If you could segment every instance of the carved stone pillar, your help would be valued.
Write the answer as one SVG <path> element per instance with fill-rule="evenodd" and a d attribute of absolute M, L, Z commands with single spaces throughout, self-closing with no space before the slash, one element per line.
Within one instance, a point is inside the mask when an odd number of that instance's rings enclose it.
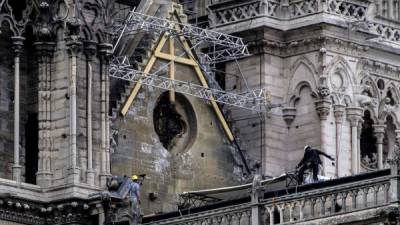
<path fill-rule="evenodd" d="M 86 56 L 87 62 L 87 163 L 86 180 L 88 185 L 94 185 L 94 180 L 95 172 L 93 168 L 93 149 L 92 145 L 93 141 L 92 132 L 92 95 L 93 95 L 92 90 L 93 71 L 92 64 L 93 58 L 96 52 L 96 42 L 92 41 L 84 41 L 84 52 Z"/>
<path fill-rule="evenodd" d="M 20 164 L 20 155 L 19 146 L 20 148 L 19 139 L 20 127 L 19 123 L 20 119 L 20 103 L 19 99 L 20 95 L 20 55 L 22 52 L 23 40 L 24 42 L 25 38 L 18 36 L 14 36 L 10 39 L 12 39 L 13 48 L 15 53 L 14 58 L 14 154 L 13 175 L 13 180 L 20 182 L 21 178 L 22 167 Z"/>
<path fill-rule="evenodd" d="M 331 102 L 329 99 L 325 98 L 321 100 L 315 102 L 316 108 L 317 111 L 320 119 L 321 125 L 321 147 L 321 151 L 326 153 L 327 152 L 327 148 L 328 142 L 327 144 L 326 137 L 328 132 L 327 127 L 327 119 L 330 113 L 331 106 Z M 325 158 L 323 161 L 325 162 Z"/>
<path fill-rule="evenodd" d="M 51 168 L 51 150 L 52 146 L 51 127 L 51 80 L 51 62 L 52 56 L 54 49 L 55 44 L 51 42 L 36 42 L 35 45 L 38 58 L 38 105 L 38 117 L 39 129 L 38 134 L 39 138 L 38 143 L 39 156 L 37 178 L 37 184 L 43 187 L 49 187 L 51 184 L 52 175 Z"/>
<path fill-rule="evenodd" d="M 388 161 L 389 164 L 391 169 L 390 190 L 390 202 L 395 203 L 399 203 L 400 201 L 400 179 L 399 181 L 400 175 L 400 149 L 399 145 L 395 145 L 394 151 L 392 157 Z M 396 129 L 396 134 L 400 134 L 398 133 Z"/>
<path fill-rule="evenodd" d="M 395 130 L 395 132 L 396 136 L 395 141 L 398 146 L 400 146 L 400 130 Z"/>
<path fill-rule="evenodd" d="M 68 183 L 78 183 L 79 181 L 80 169 L 77 164 L 77 75 L 78 71 L 77 64 L 77 58 L 81 50 L 82 43 L 79 40 L 78 31 L 80 24 L 79 20 L 72 18 L 67 24 L 70 31 L 70 35 L 66 39 L 66 43 L 69 55 L 70 68 L 69 81 L 69 105 L 70 115 L 69 121 L 70 135 L 69 139 L 70 149 L 70 163 L 68 171 Z"/>
<path fill-rule="evenodd" d="M 375 124 L 377 125 L 373 125 L 374 129 L 374 134 L 376 138 L 377 150 L 377 165 L 379 170 L 382 169 L 383 169 L 383 142 L 385 131 L 386 125 L 382 124 Z"/>
<path fill-rule="evenodd" d="M 101 153 L 100 172 L 100 186 L 104 186 L 106 184 L 106 180 L 107 176 L 109 176 L 111 171 L 110 166 L 110 159 L 109 136 L 109 120 L 108 116 L 109 100 L 109 78 L 108 74 L 109 64 L 109 58 L 111 54 L 112 47 L 113 46 L 107 43 L 99 44 L 99 52 L 101 60 L 101 121 L 101 150 L 100 148 Z"/>
<path fill-rule="evenodd" d="M 263 192 L 263 188 L 261 184 L 262 177 L 258 174 L 256 174 L 253 179 L 252 188 L 251 201 L 252 205 L 251 222 L 252 225 L 259 225 L 260 223 L 261 215 L 259 203 L 260 196 L 261 196 Z"/>
<path fill-rule="evenodd" d="M 352 174 L 354 174 L 358 173 L 358 169 L 360 162 L 357 160 L 359 159 L 358 152 L 358 144 L 359 146 L 358 139 L 358 126 L 363 114 L 363 109 L 358 107 L 348 107 L 346 110 L 347 118 L 350 122 L 351 128 L 351 163 L 351 170 Z"/>
<path fill-rule="evenodd" d="M 336 128 L 336 169 L 335 176 L 338 177 L 339 177 L 340 159 L 341 145 L 342 131 L 342 127 L 343 117 L 345 110 L 346 105 L 342 105 L 338 104 L 340 105 L 334 105 L 334 112 Z"/>
<path fill-rule="evenodd" d="M 357 160 L 358 162 L 357 169 L 357 173 L 360 173 L 361 171 L 361 138 L 362 128 L 364 121 L 365 120 L 361 119 L 360 120 L 358 124 L 357 135 L 357 158 L 358 156 Z"/>

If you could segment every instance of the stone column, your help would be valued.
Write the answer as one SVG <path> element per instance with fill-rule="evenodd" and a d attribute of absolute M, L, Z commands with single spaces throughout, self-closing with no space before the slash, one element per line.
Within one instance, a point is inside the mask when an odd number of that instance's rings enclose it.
<path fill-rule="evenodd" d="M 51 42 L 37 42 L 33 45 L 35 45 L 39 63 L 38 68 L 38 119 L 39 127 L 38 134 L 39 138 L 38 143 L 39 156 L 37 178 L 37 184 L 43 187 L 49 187 L 51 184 L 52 173 L 51 170 L 51 159 L 50 154 L 52 145 L 51 130 L 51 106 L 50 108 L 51 100 L 51 67 L 51 60 L 54 49 L 55 44 Z"/>
<path fill-rule="evenodd" d="M 260 205 L 259 199 L 263 193 L 263 188 L 261 184 L 261 180 L 262 180 L 261 176 L 258 174 L 256 174 L 253 179 L 252 189 L 251 198 L 252 209 L 251 218 L 251 224 L 254 225 L 259 225 L 261 221 L 261 218 Z"/>
<path fill-rule="evenodd" d="M 77 164 L 77 82 L 77 75 L 78 71 L 77 64 L 77 57 L 80 52 L 82 44 L 78 39 L 78 35 L 70 35 L 67 39 L 67 44 L 70 62 L 69 87 L 69 104 L 70 110 L 69 117 L 70 137 L 69 141 L 70 149 L 70 163 L 68 171 L 68 183 L 78 183 L 79 181 L 80 169 Z"/>
<path fill-rule="evenodd" d="M 396 136 L 395 141 L 398 146 L 400 146 L 400 130 L 395 130 L 395 132 Z"/>
<path fill-rule="evenodd" d="M 100 152 L 101 150 L 100 174 L 100 186 L 104 186 L 106 183 L 106 179 L 110 174 L 110 159 L 109 138 L 109 129 L 108 108 L 108 104 L 109 98 L 108 100 L 109 93 L 108 89 L 109 79 L 108 73 L 109 65 L 109 58 L 111 54 L 112 45 L 105 43 L 99 45 L 99 52 L 101 60 L 101 67 L 100 65 L 101 71 L 101 147 Z"/>
<path fill-rule="evenodd" d="M 339 177 L 340 159 L 341 144 L 342 132 L 342 127 L 343 117 L 345 110 L 346 105 L 337 104 L 339 105 L 334 105 L 334 112 L 336 128 L 336 169 L 335 176 L 338 177 Z"/>
<path fill-rule="evenodd" d="M 88 185 L 94 185 L 94 180 L 95 172 L 93 168 L 93 149 L 92 145 L 93 141 L 92 133 L 92 94 L 93 96 L 92 89 L 92 85 L 93 73 L 92 62 L 96 52 L 96 42 L 92 41 L 85 41 L 84 46 L 84 51 L 86 56 L 87 62 L 87 163 L 86 180 Z"/>
<path fill-rule="evenodd" d="M 357 157 L 358 164 L 357 169 L 357 173 L 360 173 L 361 171 L 361 140 L 362 128 L 364 121 L 362 118 L 359 122 L 357 132 L 357 144 L 358 142 L 357 149 L 357 155 L 358 159 Z"/>
<path fill-rule="evenodd" d="M 400 184 L 399 180 L 400 176 L 400 150 L 399 145 L 395 145 L 394 151 L 392 157 L 388 160 L 391 170 L 390 189 L 390 200 L 388 200 L 392 203 L 399 203 L 400 201 Z"/>
<path fill-rule="evenodd" d="M 18 181 L 16 182 L 21 182 L 21 178 L 22 166 L 20 165 L 19 136 L 20 127 L 19 123 L 20 119 L 20 103 L 19 99 L 20 95 L 20 54 L 22 53 L 22 49 L 24 38 L 20 36 L 13 36 L 12 38 L 13 48 L 15 53 L 14 58 L 14 154 L 13 175 L 13 180 Z"/>
<path fill-rule="evenodd" d="M 346 110 L 347 118 L 350 122 L 351 126 L 351 144 L 352 142 L 351 149 L 351 170 L 352 174 L 357 174 L 360 161 L 359 163 L 358 158 L 359 160 L 358 151 L 358 134 L 357 136 L 358 130 L 358 125 L 362 117 L 363 113 L 363 109 L 358 107 L 348 107 Z"/>
<path fill-rule="evenodd" d="M 328 142 L 327 144 L 326 137 L 328 132 L 327 127 L 327 117 L 329 116 L 331 107 L 331 102 L 329 99 L 325 98 L 315 102 L 316 108 L 317 111 L 320 119 L 321 125 L 321 151 L 326 153 L 327 152 L 327 148 Z M 326 165 L 324 162 L 324 174 L 325 172 Z M 325 162 L 325 158 L 323 161 Z"/>
<path fill-rule="evenodd" d="M 376 138 L 377 150 L 377 166 L 379 170 L 383 169 L 383 142 L 385 131 L 386 125 L 382 124 L 375 124 L 377 125 L 373 125 L 374 129 L 374 134 Z"/>

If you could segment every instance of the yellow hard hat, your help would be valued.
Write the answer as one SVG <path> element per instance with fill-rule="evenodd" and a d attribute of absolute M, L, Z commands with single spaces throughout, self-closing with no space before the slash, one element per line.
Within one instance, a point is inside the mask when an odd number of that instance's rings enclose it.
<path fill-rule="evenodd" d="M 133 180 L 138 180 L 138 176 L 136 175 L 134 175 L 130 178 Z"/>

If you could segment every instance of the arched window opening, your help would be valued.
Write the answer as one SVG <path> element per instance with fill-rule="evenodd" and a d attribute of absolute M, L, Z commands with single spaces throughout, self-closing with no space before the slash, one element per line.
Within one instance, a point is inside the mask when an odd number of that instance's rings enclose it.
<path fill-rule="evenodd" d="M 394 148 L 396 137 L 396 132 L 395 134 L 396 126 L 394 125 L 394 121 L 392 117 L 390 116 L 388 116 L 386 120 L 386 130 L 384 139 L 383 144 L 383 159 L 384 167 L 387 168 L 390 166 L 387 163 L 387 159 L 391 158 L 394 150 Z"/>
<path fill-rule="evenodd" d="M 388 91 L 387 94 L 386 99 L 387 97 L 387 103 L 393 106 L 396 104 L 395 99 L 394 101 L 393 95 L 391 91 Z"/>
<path fill-rule="evenodd" d="M 369 170 L 375 170 L 377 167 L 377 152 L 376 139 L 374 134 L 374 130 L 373 126 L 374 122 L 371 117 L 371 115 L 369 111 L 365 111 L 364 116 L 363 118 L 364 122 L 362 126 L 361 136 L 360 143 L 361 162 L 361 166 L 368 171 Z"/>
<path fill-rule="evenodd" d="M 28 114 L 28 118 L 26 123 L 25 126 L 25 141 L 26 149 L 25 176 L 25 182 L 33 184 L 36 184 L 36 173 L 38 170 L 38 126 L 37 113 L 30 113 L 32 114 Z"/>

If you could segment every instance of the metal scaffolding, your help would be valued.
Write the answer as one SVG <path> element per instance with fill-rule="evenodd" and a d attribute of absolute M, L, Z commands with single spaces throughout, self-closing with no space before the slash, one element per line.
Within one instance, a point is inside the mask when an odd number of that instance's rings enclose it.
<path fill-rule="evenodd" d="M 272 106 L 269 102 L 270 101 L 269 93 L 262 89 L 250 91 L 243 94 L 237 94 L 233 93 L 206 87 L 188 82 L 172 79 L 156 74 L 150 74 L 134 69 L 127 57 L 120 57 L 113 60 L 110 65 L 109 74 L 112 77 L 132 82 L 140 82 L 141 84 L 165 90 L 172 90 L 180 93 L 189 95 L 211 101 L 215 101 L 224 104 L 247 109 L 258 112 L 268 112 Z"/>
<path fill-rule="evenodd" d="M 250 55 L 247 46 L 241 38 L 230 35 L 185 24 L 147 15 L 132 11 L 129 18 L 125 21 L 121 21 L 114 24 L 112 28 L 112 33 L 118 35 L 123 33 L 124 35 L 135 34 L 136 31 L 144 31 L 162 33 L 167 32 L 176 36 L 182 36 L 191 41 L 195 45 L 202 47 L 206 46 L 211 48 L 212 52 L 209 54 L 208 63 L 214 63 L 226 61 Z M 199 43 L 203 44 L 205 45 L 200 45 Z"/>
<path fill-rule="evenodd" d="M 249 90 L 245 93 L 239 94 L 222 90 L 214 79 L 214 75 L 211 66 L 216 63 L 225 61 L 236 60 L 241 57 L 249 56 L 247 46 L 241 38 L 226 34 L 197 27 L 186 24 L 143 14 L 134 11 L 134 8 L 125 20 L 114 23 L 112 27 L 112 32 L 116 37 L 115 50 L 120 41 L 123 36 L 145 31 L 159 34 L 166 33 L 178 39 L 183 37 L 191 43 L 190 49 L 195 52 L 195 57 L 201 69 L 207 78 L 211 87 L 206 87 L 188 82 L 172 79 L 158 75 L 159 71 L 153 74 L 145 73 L 142 71 L 134 69 L 127 57 L 115 56 L 110 66 L 110 76 L 115 78 L 133 82 L 139 82 L 142 84 L 166 90 L 170 90 L 211 101 L 246 109 L 257 112 L 267 112 L 272 108 L 277 106 L 270 103 L 269 94 L 263 89 Z M 203 53 L 204 49 L 211 50 L 208 54 Z"/>

